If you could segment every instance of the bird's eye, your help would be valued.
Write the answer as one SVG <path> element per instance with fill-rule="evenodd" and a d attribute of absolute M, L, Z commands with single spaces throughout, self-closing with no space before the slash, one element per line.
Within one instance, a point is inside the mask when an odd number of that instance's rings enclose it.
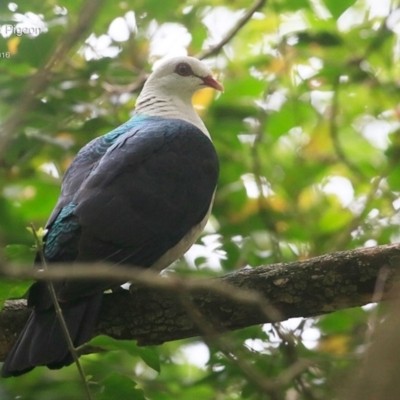
<path fill-rule="evenodd" d="M 176 65 L 175 70 L 176 73 L 182 76 L 188 76 L 193 75 L 193 73 L 191 67 L 186 63 L 180 63 Z"/>

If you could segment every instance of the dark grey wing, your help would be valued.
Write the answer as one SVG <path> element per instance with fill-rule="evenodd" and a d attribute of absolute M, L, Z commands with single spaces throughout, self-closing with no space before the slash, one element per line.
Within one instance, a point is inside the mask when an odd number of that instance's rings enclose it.
<path fill-rule="evenodd" d="M 84 146 L 78 153 L 67 170 L 63 178 L 61 192 L 58 201 L 49 218 L 46 227 L 50 227 L 54 222 L 63 208 L 70 203 L 84 181 L 96 166 L 98 162 L 119 137 L 129 131 L 134 131 L 135 127 L 140 127 L 145 119 L 135 117 L 124 124 L 105 135 L 94 139 Z"/>
<path fill-rule="evenodd" d="M 201 222 L 207 214 L 217 182 L 219 169 L 217 155 L 211 142 L 198 128 L 184 121 L 171 119 L 161 121 L 151 121 L 133 134 L 128 133 L 120 137 L 108 150 L 96 167 L 82 184 L 80 189 L 74 197 L 67 215 L 59 224 L 55 221 L 52 228 L 53 232 L 63 229 L 67 220 L 70 228 L 75 224 L 79 233 L 77 241 L 73 246 L 78 246 L 77 260 L 86 262 L 103 260 L 115 264 L 127 264 L 144 267 L 149 267 L 166 252 L 180 242 L 190 229 Z M 94 282 L 65 282 L 60 295 L 64 301 L 91 294 L 110 287 L 113 283 Z M 57 242 L 57 235 L 50 232 L 51 246 Z"/>

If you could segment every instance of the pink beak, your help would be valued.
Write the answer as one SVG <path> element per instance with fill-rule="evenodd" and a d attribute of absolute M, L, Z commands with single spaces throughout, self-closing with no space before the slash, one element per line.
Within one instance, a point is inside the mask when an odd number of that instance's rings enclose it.
<path fill-rule="evenodd" d="M 202 79 L 204 83 L 204 84 L 219 91 L 223 92 L 224 90 L 224 88 L 221 83 L 220 83 L 211 76 L 207 76 L 203 78 Z"/>

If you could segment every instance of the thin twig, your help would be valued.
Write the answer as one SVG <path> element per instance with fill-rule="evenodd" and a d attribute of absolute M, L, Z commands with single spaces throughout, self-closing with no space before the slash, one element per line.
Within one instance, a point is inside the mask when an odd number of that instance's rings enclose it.
<path fill-rule="evenodd" d="M 46 280 L 47 285 L 52 301 L 56 314 L 58 320 L 60 324 L 65 338 L 67 343 L 68 348 L 73 358 L 76 365 L 83 384 L 85 390 L 87 395 L 88 400 L 94 400 L 94 399 L 89 388 L 88 383 L 72 340 L 60 306 L 57 297 L 52 281 L 49 279 Z M 44 272 L 49 270 L 47 264 L 44 254 L 43 249 L 42 241 L 38 236 L 34 226 L 31 223 L 31 228 L 37 245 L 37 249 Z"/>
<path fill-rule="evenodd" d="M 214 345 L 234 364 L 235 364 L 252 384 L 260 391 L 264 393 L 272 394 L 281 388 L 273 382 L 267 379 L 254 366 L 249 363 L 242 357 L 236 354 L 236 350 L 235 346 L 231 345 L 230 341 L 225 338 L 221 338 L 212 326 L 195 305 L 189 296 L 183 291 L 179 291 L 181 302 L 191 320 L 203 334 L 203 341 L 210 346 Z"/>
<path fill-rule="evenodd" d="M 241 28 L 245 26 L 247 22 L 251 19 L 255 12 L 259 10 L 266 4 L 266 0 L 256 0 L 253 4 L 243 15 L 220 42 L 216 45 L 206 50 L 199 52 L 195 57 L 201 60 L 217 53 L 232 39 Z"/>
<path fill-rule="evenodd" d="M 310 367 L 314 364 L 309 361 L 298 358 L 297 348 L 296 341 L 297 337 L 292 330 L 285 332 L 280 324 L 273 324 L 274 329 L 284 345 L 281 346 L 282 352 L 287 363 L 286 371 L 291 371 L 287 373 L 295 380 L 302 395 L 309 400 L 317 400 L 316 396 L 311 389 L 307 387 L 305 382 L 301 375 Z"/>
<path fill-rule="evenodd" d="M 205 317 L 201 313 L 192 300 L 184 291 L 179 290 L 182 305 L 183 305 L 192 321 L 203 334 L 203 339 L 209 346 L 214 345 L 234 364 L 239 368 L 246 378 L 258 388 L 260 392 L 268 394 L 273 397 L 285 386 L 291 381 L 299 376 L 315 363 L 308 360 L 297 360 L 293 363 L 283 372 L 273 380 L 267 378 L 253 365 L 246 361 L 243 354 L 238 354 L 237 346 L 233 345 L 226 337 L 222 338 Z"/>
<path fill-rule="evenodd" d="M 71 148 L 73 146 L 73 142 L 72 140 L 60 139 L 49 136 L 45 134 L 38 133 L 34 132 L 36 133 L 30 133 L 26 135 L 29 137 L 35 139 L 44 143 L 50 144 L 54 146 L 62 148 L 63 150 L 67 150 Z"/>
<path fill-rule="evenodd" d="M 366 195 L 365 204 L 361 212 L 350 221 L 346 228 L 341 234 L 336 241 L 335 244 L 338 249 L 344 248 L 351 240 L 351 233 L 356 230 L 359 225 L 365 222 L 369 209 L 370 205 L 377 195 L 379 187 L 384 179 L 385 179 L 387 175 L 384 171 L 382 174 L 373 178 L 368 194 Z M 388 171 L 388 168 L 384 169 Z"/>

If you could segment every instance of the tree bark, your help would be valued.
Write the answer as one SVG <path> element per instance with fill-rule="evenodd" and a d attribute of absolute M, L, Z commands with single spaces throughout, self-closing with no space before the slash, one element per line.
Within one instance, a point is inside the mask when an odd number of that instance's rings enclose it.
<path fill-rule="evenodd" d="M 186 285 L 184 280 L 171 280 L 171 286 L 168 278 L 162 280 L 166 283 L 163 287 L 137 286 L 131 292 L 125 291 L 105 295 L 102 309 L 96 330 L 98 334 L 105 334 L 118 339 L 136 339 L 140 345 L 152 345 L 184 338 L 238 329 L 257 324 L 282 321 L 294 317 L 312 317 L 342 309 L 364 305 L 372 302 L 384 300 L 390 297 L 390 290 L 400 279 L 400 244 L 395 244 L 334 253 L 297 262 L 275 264 L 256 268 L 246 268 L 218 278 L 198 281 L 200 285 L 192 284 Z M 24 301 L 7 301 L 0 315 L 0 361 L 4 359 L 23 327 L 29 314 Z"/>

